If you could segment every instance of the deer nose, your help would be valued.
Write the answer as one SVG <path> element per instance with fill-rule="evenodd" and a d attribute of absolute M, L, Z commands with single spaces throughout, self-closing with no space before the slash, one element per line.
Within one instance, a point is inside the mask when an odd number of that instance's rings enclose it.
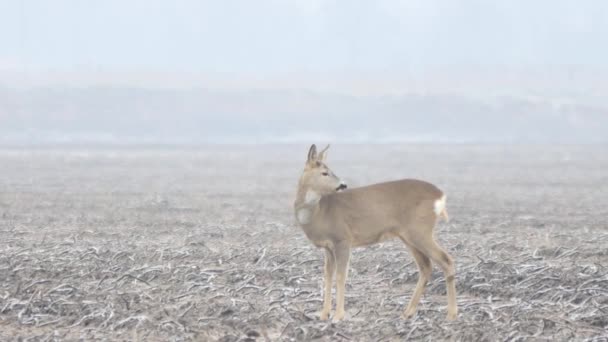
<path fill-rule="evenodd" d="M 339 186 L 338 186 L 336 190 L 339 190 L 337 191 L 347 189 L 347 184 L 343 182 L 341 182 Z"/>

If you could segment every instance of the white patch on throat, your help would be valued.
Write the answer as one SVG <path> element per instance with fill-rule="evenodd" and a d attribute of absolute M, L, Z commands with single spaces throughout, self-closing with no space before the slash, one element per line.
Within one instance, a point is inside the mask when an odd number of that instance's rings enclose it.
<path fill-rule="evenodd" d="M 310 190 L 309 189 L 306 193 L 305 198 L 305 203 L 308 204 L 312 204 L 317 202 L 320 200 L 321 196 L 317 195 L 319 194 L 314 191 Z"/>
<path fill-rule="evenodd" d="M 297 219 L 299 223 L 303 225 L 306 224 L 310 223 L 311 219 L 311 210 L 308 208 L 302 208 L 297 211 Z"/>
<path fill-rule="evenodd" d="M 316 204 L 320 200 L 321 196 L 317 193 L 309 189 L 306 193 L 304 203 L 307 206 L 297 210 L 297 219 L 300 224 L 308 224 L 311 222 L 312 214 L 312 208 L 309 206 Z"/>
<path fill-rule="evenodd" d="M 444 194 L 442 197 L 434 202 L 434 211 L 437 216 L 438 216 L 442 213 L 445 208 L 445 205 L 446 197 Z"/>

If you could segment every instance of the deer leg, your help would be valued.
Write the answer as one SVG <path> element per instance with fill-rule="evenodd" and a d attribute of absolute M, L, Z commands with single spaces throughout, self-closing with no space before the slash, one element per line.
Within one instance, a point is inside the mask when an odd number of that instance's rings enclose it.
<path fill-rule="evenodd" d="M 336 262 L 336 281 L 336 309 L 334 317 L 334 321 L 338 321 L 343 319 L 345 315 L 344 303 L 345 291 L 345 286 L 348 270 L 350 254 L 350 245 L 344 243 L 340 243 L 335 245 L 335 250 L 334 250 Z"/>
<path fill-rule="evenodd" d="M 335 272 L 336 266 L 335 257 L 333 251 L 327 248 L 325 251 L 324 280 L 323 310 L 320 314 L 320 320 L 328 320 L 331 309 L 332 298 L 331 294 L 333 278 Z"/>
<path fill-rule="evenodd" d="M 453 260 L 451 256 L 431 238 L 424 240 L 424 243 L 420 246 L 418 246 L 420 250 L 440 266 L 443 271 L 446 278 L 446 285 L 448 304 L 448 309 L 447 320 L 456 320 L 458 312 L 456 299 L 455 278 L 455 268 Z"/>
<path fill-rule="evenodd" d="M 423 294 L 427 283 L 430 278 L 432 271 L 432 266 L 431 261 L 428 257 L 418 250 L 412 246 L 406 243 L 410 251 L 414 258 L 419 270 L 419 276 L 417 284 L 409 303 L 406 309 L 403 314 L 403 318 L 408 319 L 412 317 L 415 313 L 418 305 Z"/>

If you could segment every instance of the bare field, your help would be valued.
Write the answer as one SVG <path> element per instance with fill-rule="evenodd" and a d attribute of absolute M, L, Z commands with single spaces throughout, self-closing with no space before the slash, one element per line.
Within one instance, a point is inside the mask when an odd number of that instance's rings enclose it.
<path fill-rule="evenodd" d="M 309 146 L 218 147 L 122 149 L 118 148 L 0 149 L 0 340 L 173 340 L 220 341 L 310 340 L 399 341 L 408 339 L 480 341 L 607 340 L 608 332 L 608 146 L 335 146 L 330 149 L 328 165 L 352 186 L 399 178 L 421 178 L 435 183 L 447 193 L 451 222 L 439 224 L 435 236 L 456 260 L 459 320 L 446 323 L 445 282 L 437 266 L 415 317 L 407 322 L 400 318 L 417 281 L 417 269 L 405 247 L 398 240 L 354 250 L 346 293 L 347 320 L 338 323 L 320 322 L 323 252 L 313 247 L 295 225 L 291 208 L 297 180 Z"/>

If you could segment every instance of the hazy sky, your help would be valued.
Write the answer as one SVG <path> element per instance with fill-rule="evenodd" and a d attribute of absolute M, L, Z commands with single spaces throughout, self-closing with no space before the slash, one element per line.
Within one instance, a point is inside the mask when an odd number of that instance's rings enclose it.
<path fill-rule="evenodd" d="M 71 0 L 0 0 L 0 70 L 18 71 L 47 70 L 145 70 L 225 72 L 358 71 L 416 70 L 441 66 L 477 65 L 512 66 L 577 65 L 604 69 L 608 68 L 608 1 L 512 0 L 506 1 L 472 0 L 383 0 L 375 1 L 283 0 L 202 1 L 198 0 L 155 1 L 151 0 L 115 0 L 93 1 Z"/>

